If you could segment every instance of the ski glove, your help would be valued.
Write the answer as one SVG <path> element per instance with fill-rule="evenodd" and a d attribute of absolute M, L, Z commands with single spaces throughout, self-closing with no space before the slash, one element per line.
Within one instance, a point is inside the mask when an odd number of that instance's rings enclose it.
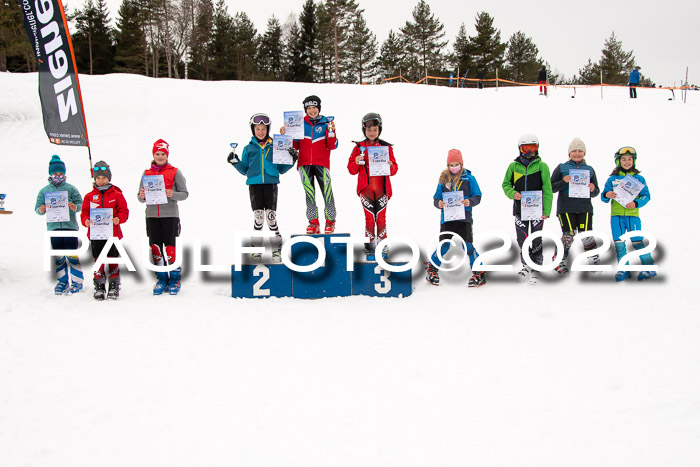
<path fill-rule="evenodd" d="M 292 156 L 293 162 L 294 163 L 296 163 L 298 159 L 299 154 L 298 150 L 292 147 L 288 149 L 289 154 Z"/>
<path fill-rule="evenodd" d="M 231 151 L 233 152 L 230 152 L 227 158 L 227 162 L 231 164 L 232 165 L 234 165 L 240 162 L 240 160 L 235 152 Z"/>

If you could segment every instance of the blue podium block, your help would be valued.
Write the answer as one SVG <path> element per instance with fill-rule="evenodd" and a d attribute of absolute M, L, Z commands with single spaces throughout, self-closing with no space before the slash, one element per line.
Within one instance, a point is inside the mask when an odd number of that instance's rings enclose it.
<path fill-rule="evenodd" d="M 374 262 L 356 262 L 354 265 L 354 271 L 352 274 L 352 294 L 382 297 L 405 297 L 412 294 L 412 277 L 411 270 L 400 272 L 392 272 L 384 269 L 378 264 Z M 393 263 L 391 262 L 387 264 L 394 266 L 398 266 L 404 263 Z"/>
<path fill-rule="evenodd" d="M 293 298 L 314 299 L 338 296 L 350 296 L 352 292 L 352 282 L 351 273 L 347 271 L 346 262 L 347 246 L 343 244 L 331 243 L 331 237 L 349 237 L 349 234 L 330 234 L 328 235 L 310 235 L 308 236 L 322 240 L 326 253 L 326 258 L 324 263 L 313 271 L 307 272 L 292 271 Z M 318 258 L 319 253 L 317 247 L 311 244 L 302 242 L 292 245 L 291 254 L 292 261 L 299 266 L 308 266 L 314 264 Z"/>
<path fill-rule="evenodd" d="M 288 297 L 292 296 L 292 275 L 290 270 L 282 264 L 256 264 L 254 265 L 242 265 L 241 271 L 235 271 L 235 266 L 232 266 L 232 296 L 235 298 L 256 298 L 279 297 Z"/>

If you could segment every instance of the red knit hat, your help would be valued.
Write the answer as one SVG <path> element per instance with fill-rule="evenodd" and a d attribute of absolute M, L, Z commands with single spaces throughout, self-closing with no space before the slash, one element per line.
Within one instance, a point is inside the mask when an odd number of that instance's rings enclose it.
<path fill-rule="evenodd" d="M 154 156 L 157 151 L 161 151 L 164 152 L 169 158 L 169 145 L 164 139 L 160 139 L 155 142 L 153 146 L 152 153 Z"/>
<path fill-rule="evenodd" d="M 463 166 L 463 159 L 461 151 L 457 149 L 452 149 L 448 151 L 447 161 L 447 165 L 448 165 L 454 162 L 458 162 L 459 164 Z"/>

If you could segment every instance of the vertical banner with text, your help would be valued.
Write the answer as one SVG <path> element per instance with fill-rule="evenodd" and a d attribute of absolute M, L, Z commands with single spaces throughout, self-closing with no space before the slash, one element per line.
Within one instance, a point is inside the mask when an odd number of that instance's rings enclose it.
<path fill-rule="evenodd" d="M 51 143 L 62 145 L 83 146 L 89 147 L 89 143 L 72 43 L 69 35 L 65 13 L 61 0 L 18 0 L 23 11 L 25 28 L 33 50 L 36 56 L 39 79 L 39 93 L 42 109 L 45 130 Z"/>

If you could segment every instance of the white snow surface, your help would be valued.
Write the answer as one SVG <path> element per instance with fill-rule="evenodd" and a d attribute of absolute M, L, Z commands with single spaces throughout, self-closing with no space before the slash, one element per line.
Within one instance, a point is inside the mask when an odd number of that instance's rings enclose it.
<path fill-rule="evenodd" d="M 113 183 L 124 190 L 131 211 L 123 240 L 138 271 L 124 272 L 122 294 L 117 302 L 94 302 L 90 286 L 78 296 L 53 296 L 54 274 L 43 270 L 44 218 L 33 213 L 36 194 L 46 183 L 49 156 L 58 153 L 67 165 L 68 180 L 84 195 L 91 187 L 87 149 L 51 146 L 43 129 L 36 74 L 0 74 L 0 142 L 3 158 L 0 186 L 14 215 L 0 216 L 0 466 L 116 466 L 418 466 L 695 467 L 700 457 L 700 318 L 694 294 L 698 256 L 694 171 L 699 112 L 695 93 L 686 105 L 666 91 L 641 89 L 637 100 L 630 100 L 625 88 L 579 90 L 553 89 L 547 99 L 532 88 L 474 90 L 402 84 L 375 86 L 158 80 L 129 75 L 80 76 L 93 160 L 105 159 L 112 167 Z M 443 273 L 441 287 L 427 285 L 422 270 L 414 275 L 414 295 L 400 299 L 358 297 L 317 299 L 231 299 L 230 273 L 193 273 L 191 238 L 201 237 L 209 264 L 233 264 L 233 231 L 253 226 L 246 180 L 225 162 L 229 142 L 248 143 L 250 114 L 269 113 L 277 130 L 284 110 L 296 110 L 309 93 L 322 96 L 322 114 L 335 116 L 340 144 L 332 157 L 333 188 L 338 209 L 337 232 L 363 234 L 363 213 L 346 165 L 364 113 L 375 111 L 385 117 L 382 137 L 393 144 L 399 168 L 387 214 L 389 235 L 412 237 L 425 249 L 439 229 L 439 213 L 431 202 L 449 148 L 458 147 L 483 191 L 483 201 L 474 211 L 476 235 L 492 230 L 513 237 L 512 253 L 500 262 L 518 265 L 510 203 L 500 187 L 507 166 L 516 156 L 518 135 L 529 131 L 540 137 L 542 158 L 552 169 L 565 160 L 569 142 L 577 135 L 587 143 L 587 161 L 596 169 L 601 186 L 614 166 L 613 155 L 624 144 L 638 148 L 638 166 L 649 184 L 652 200 L 641 212 L 643 227 L 658 238 L 659 278 L 615 284 L 610 272 L 596 280 L 580 272 L 562 280 L 549 273 L 535 286 L 516 282 L 515 272 L 489 273 L 486 287 L 467 289 L 468 272 Z M 186 254 L 181 295 L 152 297 L 153 274 L 144 268 L 145 206 L 135 201 L 139 178 L 151 160 L 151 144 L 160 137 L 171 143 L 170 161 L 186 175 L 190 197 L 180 205 Z M 283 237 L 302 232 L 306 225 L 303 189 L 294 170 L 281 177 L 278 214 Z M 594 228 L 609 235 L 609 207 L 596 198 Z M 89 253 L 81 257 L 89 286 L 92 259 Z M 558 221 L 549 219 L 544 230 L 560 236 Z M 613 265 L 612 250 L 603 259 Z"/>

